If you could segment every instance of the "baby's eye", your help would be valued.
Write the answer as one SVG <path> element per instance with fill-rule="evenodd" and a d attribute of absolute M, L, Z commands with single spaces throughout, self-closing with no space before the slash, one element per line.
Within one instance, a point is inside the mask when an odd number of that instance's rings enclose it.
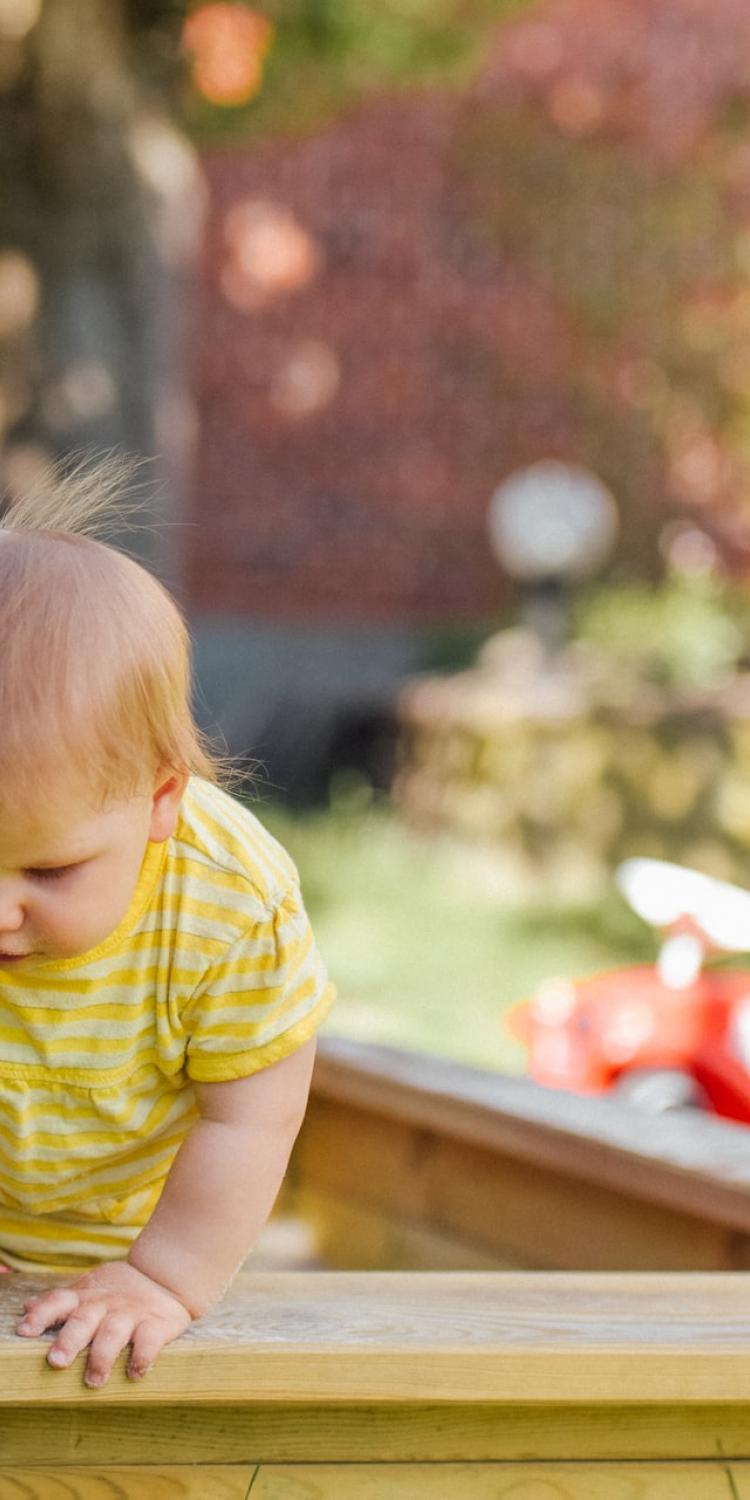
<path fill-rule="evenodd" d="M 25 873 L 30 877 L 36 880 L 45 881 L 58 879 L 74 870 L 77 866 L 73 864 L 65 866 L 33 869 L 35 868 L 28 869 Z"/>

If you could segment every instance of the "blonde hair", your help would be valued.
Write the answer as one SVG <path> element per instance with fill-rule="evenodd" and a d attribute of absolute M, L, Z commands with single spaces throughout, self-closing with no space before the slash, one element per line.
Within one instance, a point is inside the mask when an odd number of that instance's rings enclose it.
<path fill-rule="evenodd" d="M 0 804 L 31 798 L 30 807 L 49 802 L 63 772 L 102 802 L 137 795 L 162 767 L 218 780 L 221 764 L 195 723 L 191 706 L 191 648 L 187 629 L 177 604 L 163 586 L 137 561 L 90 533 L 120 524 L 134 507 L 124 497 L 133 472 L 133 464 L 112 458 L 65 473 L 50 467 L 31 492 L 15 500 L 0 521 Z"/>

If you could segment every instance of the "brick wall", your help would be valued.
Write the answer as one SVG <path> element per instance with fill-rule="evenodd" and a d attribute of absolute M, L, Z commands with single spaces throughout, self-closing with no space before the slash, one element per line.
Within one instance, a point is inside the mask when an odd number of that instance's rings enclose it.
<path fill-rule="evenodd" d="M 463 211 L 450 152 L 456 102 L 434 95 L 377 101 L 315 137 L 208 156 L 205 164 L 211 199 L 193 369 L 200 430 L 193 503 L 202 528 L 189 561 L 190 606 L 194 611 L 243 613 L 269 619 L 369 620 L 402 623 L 488 616 L 503 599 L 504 585 L 488 550 L 484 527 L 488 499 L 499 480 L 516 465 L 571 447 L 570 426 L 560 388 L 560 360 L 567 357 L 565 330 L 551 301 L 472 229 Z"/>

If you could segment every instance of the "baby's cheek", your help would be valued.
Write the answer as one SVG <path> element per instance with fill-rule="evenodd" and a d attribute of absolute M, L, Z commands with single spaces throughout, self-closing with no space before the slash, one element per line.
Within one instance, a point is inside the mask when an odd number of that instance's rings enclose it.
<path fill-rule="evenodd" d="M 66 901 L 52 904 L 39 915 L 39 936 L 43 946 L 55 956 L 62 958 L 72 957 L 94 946 L 103 939 L 100 928 L 87 904 L 82 902 Z"/>
<path fill-rule="evenodd" d="M 103 862 L 88 868 L 71 877 L 70 882 L 45 892 L 37 904 L 35 927 L 40 946 L 53 957 L 71 958 L 97 947 L 111 935 L 126 914 L 133 894 L 130 872 Z"/>
<path fill-rule="evenodd" d="M 97 946 L 110 936 L 127 912 L 129 903 L 129 893 L 123 895 L 104 874 L 95 890 L 80 891 L 54 914 L 57 940 L 66 947 L 71 956 Z"/>

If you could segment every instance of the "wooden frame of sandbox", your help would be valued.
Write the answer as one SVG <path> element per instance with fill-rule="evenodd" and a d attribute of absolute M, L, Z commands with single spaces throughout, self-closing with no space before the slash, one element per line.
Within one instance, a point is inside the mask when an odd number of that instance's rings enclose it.
<path fill-rule="evenodd" d="M 220 1306 L 164 1352 L 146 1381 L 129 1384 L 120 1366 L 100 1392 L 84 1387 L 81 1366 L 53 1372 L 44 1361 L 45 1342 L 19 1340 L 12 1329 L 31 1279 L 12 1276 L 0 1281 L 0 1500 L 112 1499 L 337 1500 L 548 1500 L 746 1500 L 750 1493 L 750 1282 L 741 1270 L 704 1268 L 745 1265 L 750 1222 L 744 1130 L 717 1121 L 675 1117 L 645 1126 L 627 1110 L 592 1111 L 586 1100 L 540 1095 L 522 1082 L 445 1065 L 329 1040 L 322 1046 L 308 1118 L 295 1153 L 281 1211 L 308 1209 L 321 1249 L 339 1234 L 339 1259 L 365 1260 L 366 1230 L 372 1229 L 375 1263 L 386 1254 L 386 1231 L 402 1260 L 425 1263 L 432 1252 L 456 1270 L 243 1271 Z M 483 1256 L 541 1267 L 534 1271 L 480 1269 Z"/>

